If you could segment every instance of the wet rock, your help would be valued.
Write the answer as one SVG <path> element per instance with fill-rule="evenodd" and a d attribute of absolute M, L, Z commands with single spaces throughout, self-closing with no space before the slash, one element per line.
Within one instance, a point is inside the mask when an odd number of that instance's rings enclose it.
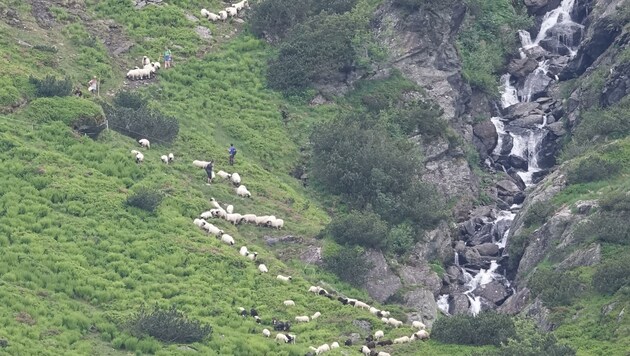
<path fill-rule="evenodd" d="M 507 69 L 509 73 L 513 76 L 518 79 L 523 79 L 532 72 L 538 67 L 538 63 L 535 59 L 529 58 L 518 58 L 512 60 L 509 64 Z"/>
<path fill-rule="evenodd" d="M 526 128 L 533 129 L 538 127 L 543 124 L 544 120 L 544 115 L 540 113 L 531 114 L 512 121 L 510 125 Z"/>
<path fill-rule="evenodd" d="M 525 193 L 521 192 L 519 192 L 513 196 L 512 203 L 513 204 L 522 204 L 526 198 L 526 197 Z M 522 180 L 521 181 L 522 183 Z"/>
<path fill-rule="evenodd" d="M 544 71 L 538 69 L 528 75 L 525 80 L 522 88 L 519 88 L 519 96 L 521 97 L 528 98 L 529 101 L 534 100 L 540 97 L 548 95 L 547 89 L 552 80 Z"/>
<path fill-rule="evenodd" d="M 521 177 L 518 173 L 515 168 L 509 168 L 507 172 L 510 177 L 515 184 L 517 185 L 520 190 L 524 190 L 526 189 L 526 185 Z M 527 168 L 523 169 L 527 171 Z M 515 203 L 518 204 L 520 203 Z"/>
<path fill-rule="evenodd" d="M 466 263 L 467 264 L 471 265 L 478 266 L 482 265 L 483 261 L 483 260 L 479 252 L 476 248 L 466 248 L 463 256 Z"/>
<path fill-rule="evenodd" d="M 524 0 L 524 3 L 526 6 L 530 15 L 538 15 L 540 16 L 553 9 L 560 5 L 561 0 Z"/>
<path fill-rule="evenodd" d="M 560 74 L 560 73 L 563 69 L 568 63 L 571 57 L 567 56 L 553 56 L 555 57 L 550 58 L 548 64 L 549 65 L 548 70 L 548 74 L 554 77 Z"/>
<path fill-rule="evenodd" d="M 511 121 L 520 118 L 524 117 L 533 113 L 537 109 L 538 109 L 540 104 L 535 102 L 522 102 L 513 105 L 507 108 L 504 118 Z"/>
<path fill-rule="evenodd" d="M 515 315 L 519 313 L 526 307 L 529 302 L 530 296 L 530 292 L 528 288 L 525 288 L 512 295 L 497 309 L 499 312 L 511 315 Z"/>
<path fill-rule="evenodd" d="M 556 159 L 555 157 L 561 143 L 558 141 L 558 137 L 553 134 L 548 130 L 545 135 L 541 141 L 538 148 L 537 157 L 537 161 L 539 168 L 545 169 L 549 169 L 556 165 Z"/>
<path fill-rule="evenodd" d="M 495 280 L 487 284 L 477 287 L 473 293 L 474 295 L 479 296 L 497 305 L 501 302 L 505 300 L 508 295 L 508 292 L 505 286 L 498 281 Z"/>
<path fill-rule="evenodd" d="M 366 253 L 366 260 L 374 266 L 369 272 L 364 286 L 370 296 L 376 300 L 382 303 L 397 292 L 402 286 L 400 279 L 389 267 L 382 253 L 383 252 L 371 250 Z"/>
<path fill-rule="evenodd" d="M 426 289 L 420 289 L 418 290 L 414 290 L 404 294 L 405 305 L 417 311 L 424 322 L 429 329 L 436 318 L 438 309 L 433 292 Z"/>
<path fill-rule="evenodd" d="M 576 251 L 571 254 L 559 264 L 558 264 L 557 268 L 563 270 L 569 270 L 579 266 L 590 266 L 595 265 L 600 263 L 601 259 L 601 246 L 598 244 L 593 244 L 585 248 Z"/>
<path fill-rule="evenodd" d="M 449 308 L 450 312 L 454 315 L 467 314 L 470 306 L 469 300 L 467 296 L 462 294 L 455 294 L 450 302 L 450 306 Z"/>
<path fill-rule="evenodd" d="M 499 251 L 499 247 L 496 244 L 492 243 L 483 243 L 485 244 L 478 245 L 474 247 L 478 252 L 480 255 L 485 256 L 494 256 L 498 255 Z"/>
<path fill-rule="evenodd" d="M 457 281 L 460 277 L 462 273 L 461 274 L 461 269 L 456 266 L 452 265 L 448 267 L 447 267 L 445 276 L 448 278 L 450 283 L 453 283 Z"/>
<path fill-rule="evenodd" d="M 543 180 L 545 176 L 549 173 L 549 170 L 545 169 L 541 169 L 543 170 L 537 171 L 532 173 L 531 179 L 533 184 L 537 184 Z"/>
<path fill-rule="evenodd" d="M 513 195 L 519 192 L 520 192 L 520 190 L 516 184 L 513 181 L 509 180 L 502 180 L 496 183 L 500 195 Z"/>
<path fill-rule="evenodd" d="M 496 128 L 493 123 L 489 120 L 477 124 L 473 126 L 473 133 L 477 139 L 478 138 L 481 143 L 483 148 L 487 153 L 491 153 L 495 147 L 497 143 L 498 138 Z"/>
<path fill-rule="evenodd" d="M 565 124 L 560 121 L 547 125 L 546 128 L 558 137 L 563 136 L 566 134 Z"/>
<path fill-rule="evenodd" d="M 456 252 L 461 255 L 465 252 L 466 246 L 464 242 L 462 241 L 457 241 L 454 248 L 455 252 Z"/>
<path fill-rule="evenodd" d="M 519 156 L 514 155 L 510 155 L 509 158 L 509 164 L 510 166 L 523 171 L 527 171 L 528 167 L 528 161 L 525 159 Z"/>
<path fill-rule="evenodd" d="M 542 59 L 545 58 L 548 53 L 541 47 L 539 46 L 535 46 L 524 50 L 525 55 L 529 58 L 531 58 L 537 60 L 537 61 Z"/>

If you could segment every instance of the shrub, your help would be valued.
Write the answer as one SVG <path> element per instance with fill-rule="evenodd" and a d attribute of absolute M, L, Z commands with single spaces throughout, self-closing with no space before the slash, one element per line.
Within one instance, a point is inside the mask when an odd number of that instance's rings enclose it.
<path fill-rule="evenodd" d="M 576 274 L 569 271 L 557 271 L 550 268 L 540 267 L 532 275 L 528 283 L 529 288 L 535 296 L 540 296 L 546 306 L 550 307 L 565 306 L 570 305 L 575 299 L 579 297 L 582 287 Z"/>
<path fill-rule="evenodd" d="M 622 167 L 619 165 L 609 161 L 598 155 L 592 155 L 582 159 L 576 164 L 575 164 L 568 169 L 567 176 L 567 183 L 572 184 L 584 183 L 603 180 L 613 176 L 619 173 Z"/>
<path fill-rule="evenodd" d="M 602 294 L 613 294 L 622 287 L 630 284 L 630 259 L 624 258 L 618 258 L 598 265 L 592 279 L 593 287 Z"/>
<path fill-rule="evenodd" d="M 548 219 L 555 211 L 555 206 L 551 202 L 545 201 L 538 201 L 530 205 L 528 209 L 523 221 L 525 226 L 526 227 L 535 226 L 539 226 L 545 223 Z"/>
<path fill-rule="evenodd" d="M 197 321 L 191 321 L 181 312 L 177 310 L 175 305 L 168 309 L 161 309 L 156 305 L 152 310 L 148 310 L 143 306 L 139 312 L 133 316 L 131 320 L 126 325 L 130 330 L 133 335 L 140 338 L 147 335 L 166 343 L 186 343 L 201 342 L 212 334 L 212 327 L 208 325 L 204 325 Z"/>
<path fill-rule="evenodd" d="M 630 134 L 630 120 L 627 119 L 630 112 L 630 98 L 626 97 L 617 104 L 605 109 L 601 109 L 597 108 L 586 111 L 582 116 L 577 128 L 575 130 L 575 140 L 579 142 L 591 140 L 599 136 L 614 138 L 621 138 Z"/>
<path fill-rule="evenodd" d="M 58 51 L 57 47 L 53 46 L 39 44 L 33 46 L 34 49 L 45 52 L 57 53 Z"/>
<path fill-rule="evenodd" d="M 179 122 L 173 117 L 164 115 L 157 111 L 148 109 L 144 107 L 136 110 L 124 107 L 115 108 L 105 104 L 104 108 L 108 118 L 110 128 L 124 135 L 131 137 L 135 139 L 146 138 L 164 143 L 171 143 L 177 136 L 179 132 Z"/>
<path fill-rule="evenodd" d="M 371 248 L 379 248 L 385 245 L 388 229 L 386 223 L 381 220 L 380 216 L 372 212 L 366 212 L 352 211 L 350 214 L 335 218 L 326 228 L 327 233 L 336 241 L 341 244 L 349 244 L 358 245 Z"/>
<path fill-rule="evenodd" d="M 355 286 L 362 286 L 366 280 L 367 274 L 373 265 L 364 258 L 363 250 L 357 247 L 340 247 L 332 251 L 326 251 L 323 257 L 325 268 L 338 276 L 342 280 Z"/>
<path fill-rule="evenodd" d="M 156 190 L 148 188 L 142 187 L 137 190 L 131 195 L 128 197 L 127 202 L 128 205 L 142 209 L 150 212 L 154 212 L 161 202 L 163 198 L 162 193 Z"/>
<path fill-rule="evenodd" d="M 387 237 L 387 246 L 388 250 L 399 255 L 402 255 L 410 251 L 413 247 L 415 241 L 413 228 L 407 224 L 401 224 L 391 229 Z"/>
<path fill-rule="evenodd" d="M 89 100 L 72 96 L 70 97 L 61 97 L 39 98 L 33 101 L 19 114 L 26 119 L 41 123 L 56 121 L 60 121 L 72 126 L 76 129 L 84 125 L 93 126 L 102 124 L 105 118 L 104 113 L 100 106 Z"/>
<path fill-rule="evenodd" d="M 508 262 L 508 271 L 516 272 L 519 265 L 521 259 L 524 254 L 527 247 L 529 243 L 529 236 L 525 234 L 521 234 L 519 235 L 515 235 L 510 238 L 507 244 L 507 248 L 509 257 Z"/>
<path fill-rule="evenodd" d="M 68 78 L 58 79 L 53 76 L 49 75 L 42 79 L 38 79 L 32 76 L 29 77 L 29 82 L 35 86 L 35 93 L 37 97 L 41 97 L 70 96 L 72 89 L 72 81 Z"/>
<path fill-rule="evenodd" d="M 440 118 L 444 111 L 434 102 L 422 100 L 415 100 L 415 101 L 404 103 L 398 108 L 394 110 L 393 115 L 395 121 L 401 128 L 403 133 L 409 135 L 418 133 L 427 137 L 438 137 L 446 134 L 448 127 L 447 121 Z"/>
<path fill-rule="evenodd" d="M 456 315 L 446 318 L 440 318 L 434 323 L 431 337 L 443 343 L 471 345 L 499 345 L 516 336 L 516 332 L 514 324 L 512 320 L 509 316 L 492 312 L 484 312 L 475 317 L 467 315 Z"/>
<path fill-rule="evenodd" d="M 118 107 L 127 108 L 137 110 L 146 107 L 148 101 L 139 94 L 140 93 L 124 91 L 119 91 L 113 99 L 114 106 Z"/>
<path fill-rule="evenodd" d="M 630 244 L 630 229 L 628 229 L 627 222 L 630 217 L 630 213 L 622 212 L 618 213 L 604 212 L 602 214 L 592 216 L 590 221 L 583 222 L 578 226 L 574 232 L 575 239 L 579 241 L 586 241 L 594 239 L 599 241 L 624 245 Z"/>
<path fill-rule="evenodd" d="M 630 212 L 630 193 L 623 190 L 616 190 L 607 194 L 600 199 L 599 203 L 601 207 L 604 211 L 621 211 Z"/>

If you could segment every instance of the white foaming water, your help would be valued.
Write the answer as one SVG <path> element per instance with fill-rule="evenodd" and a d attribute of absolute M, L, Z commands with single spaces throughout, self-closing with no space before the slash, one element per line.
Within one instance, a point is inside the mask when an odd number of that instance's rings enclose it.
<path fill-rule="evenodd" d="M 493 117 L 492 116 L 491 121 L 494 125 L 497 131 L 497 143 L 493 151 L 493 154 L 498 155 L 500 155 L 503 143 L 503 136 L 507 134 L 504 128 L 504 123 L 502 122 L 500 117 Z"/>
<path fill-rule="evenodd" d="M 520 99 L 525 102 L 530 102 L 532 94 L 534 88 L 542 83 L 548 83 L 548 79 L 547 75 L 549 67 L 548 60 L 544 60 L 539 62 L 538 66 L 532 74 L 528 75 L 525 81 L 523 88 L 524 96 Z"/>
<path fill-rule="evenodd" d="M 436 302 L 437 303 L 437 307 L 441 310 L 446 314 L 449 315 L 449 304 L 448 300 L 449 296 L 448 294 L 444 294 L 439 296 Z"/>
<path fill-rule="evenodd" d="M 513 221 L 516 215 L 516 214 L 510 211 L 507 211 L 503 210 L 501 211 L 500 211 L 497 217 L 495 224 L 500 222 L 504 220 Z M 506 247 L 507 240 L 509 233 L 510 229 L 508 228 L 503 234 L 500 241 L 495 242 L 496 245 L 501 249 Z"/>
<path fill-rule="evenodd" d="M 518 33 L 520 39 L 521 45 L 524 48 L 529 48 L 533 46 L 532 40 L 531 39 L 531 35 L 528 31 L 524 30 L 519 30 Z"/>
<path fill-rule="evenodd" d="M 454 262 L 455 266 L 459 267 L 460 266 L 459 261 L 459 256 L 458 252 L 455 252 L 454 255 Z"/>
<path fill-rule="evenodd" d="M 546 13 L 543 19 L 540 29 L 536 38 L 533 42 L 531 46 L 538 45 L 541 40 L 543 40 L 546 36 L 547 31 L 557 24 L 559 23 L 572 22 L 570 14 L 574 6 L 575 0 L 563 0 L 558 8 Z"/>
<path fill-rule="evenodd" d="M 543 123 L 541 125 L 537 125 L 537 127 L 541 129 L 545 127 L 547 124 L 548 117 L 547 115 L 543 115 Z"/>
<path fill-rule="evenodd" d="M 506 108 L 519 102 L 517 91 L 515 87 L 511 85 L 510 80 L 510 74 L 508 73 L 501 76 L 501 81 L 502 85 L 500 86 L 501 98 L 501 103 L 503 108 Z"/>
<path fill-rule="evenodd" d="M 494 259 L 491 261 L 490 269 L 480 269 L 478 273 L 473 277 L 470 273 L 463 269 L 462 270 L 466 281 L 467 281 L 466 285 L 468 289 L 464 294 L 469 298 L 470 306 L 469 310 L 472 315 L 476 315 L 480 312 L 481 306 L 481 301 L 479 296 L 472 295 L 473 291 L 480 286 L 486 285 L 496 279 L 499 275 L 495 272 L 499 266 Z"/>
<path fill-rule="evenodd" d="M 538 147 L 545 133 L 543 130 L 531 131 L 533 130 L 528 130 L 528 136 L 518 135 L 512 135 L 513 139 L 513 148 L 511 153 L 527 160 L 528 162 L 528 168 L 527 172 L 518 172 L 518 174 L 526 185 L 528 187 L 532 185 L 532 174 L 541 170 L 537 164 Z"/>

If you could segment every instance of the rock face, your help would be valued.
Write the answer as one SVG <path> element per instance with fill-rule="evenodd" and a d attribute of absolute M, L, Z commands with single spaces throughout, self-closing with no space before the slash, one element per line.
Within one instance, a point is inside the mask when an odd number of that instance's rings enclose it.
<path fill-rule="evenodd" d="M 371 297 L 382 303 L 397 292 L 402 286 L 401 280 L 391 269 L 388 265 L 381 251 L 370 251 L 366 254 L 366 258 L 373 266 L 366 279 L 365 289 L 366 289 Z"/>
<path fill-rule="evenodd" d="M 479 151 L 489 153 L 494 149 L 497 144 L 497 140 L 498 140 L 496 128 L 493 123 L 489 120 L 477 124 L 473 126 L 474 141 L 475 142 L 479 141 L 480 145 L 477 145 Z"/>

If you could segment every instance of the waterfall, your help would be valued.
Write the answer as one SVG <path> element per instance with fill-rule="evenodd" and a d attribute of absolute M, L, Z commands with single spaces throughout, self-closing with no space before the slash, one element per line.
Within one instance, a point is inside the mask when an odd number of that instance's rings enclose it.
<path fill-rule="evenodd" d="M 499 275 L 495 272 L 499 266 L 494 259 L 492 260 L 489 269 L 480 269 L 478 273 L 474 277 L 468 272 L 462 268 L 462 272 L 466 281 L 467 281 L 466 285 L 469 289 L 464 293 L 468 298 L 470 303 L 470 307 L 469 311 L 474 317 L 480 312 L 481 308 L 481 300 L 479 296 L 475 296 L 472 294 L 474 290 L 481 286 L 485 285 L 491 282 L 496 279 Z"/>
<path fill-rule="evenodd" d="M 525 172 L 518 172 L 518 174 L 526 185 L 527 187 L 532 185 L 532 174 L 541 170 L 538 165 L 538 149 L 545 133 L 543 130 L 528 130 L 527 136 L 519 135 L 512 135 L 514 144 L 512 153 L 528 161 L 528 170 Z"/>
<path fill-rule="evenodd" d="M 437 303 L 437 307 L 446 314 L 448 315 L 449 313 L 449 301 L 448 303 L 449 295 L 447 294 L 442 294 L 444 295 L 440 295 L 436 302 Z"/>
<path fill-rule="evenodd" d="M 458 267 L 460 266 L 459 261 L 459 256 L 458 252 L 455 252 L 454 255 L 454 265 Z"/>
<path fill-rule="evenodd" d="M 563 0 L 559 7 L 545 14 L 539 31 L 537 36 L 532 45 L 538 45 L 540 41 L 544 39 L 547 35 L 547 31 L 557 24 L 565 22 L 572 22 L 570 14 L 574 6 L 575 0 Z"/>
<path fill-rule="evenodd" d="M 502 87 L 500 87 L 501 95 L 501 103 L 503 108 L 506 108 L 519 102 L 517 94 L 517 89 L 511 85 L 510 80 L 510 74 L 504 74 L 501 78 Z"/>
<path fill-rule="evenodd" d="M 497 137 L 497 142 L 496 146 L 493 151 L 493 154 L 498 155 L 496 156 L 500 155 L 501 149 L 502 151 L 503 140 L 503 136 L 507 135 L 504 129 L 504 125 L 500 117 L 493 117 L 492 116 L 491 121 L 494 125 L 496 129 L 498 138 Z"/>
<path fill-rule="evenodd" d="M 547 75 L 549 67 L 548 60 L 544 60 L 539 62 L 538 66 L 532 74 L 528 75 L 525 81 L 523 89 L 524 94 L 521 98 L 523 102 L 530 102 L 532 94 L 534 90 L 537 86 L 545 86 L 549 83 L 550 79 Z"/>

